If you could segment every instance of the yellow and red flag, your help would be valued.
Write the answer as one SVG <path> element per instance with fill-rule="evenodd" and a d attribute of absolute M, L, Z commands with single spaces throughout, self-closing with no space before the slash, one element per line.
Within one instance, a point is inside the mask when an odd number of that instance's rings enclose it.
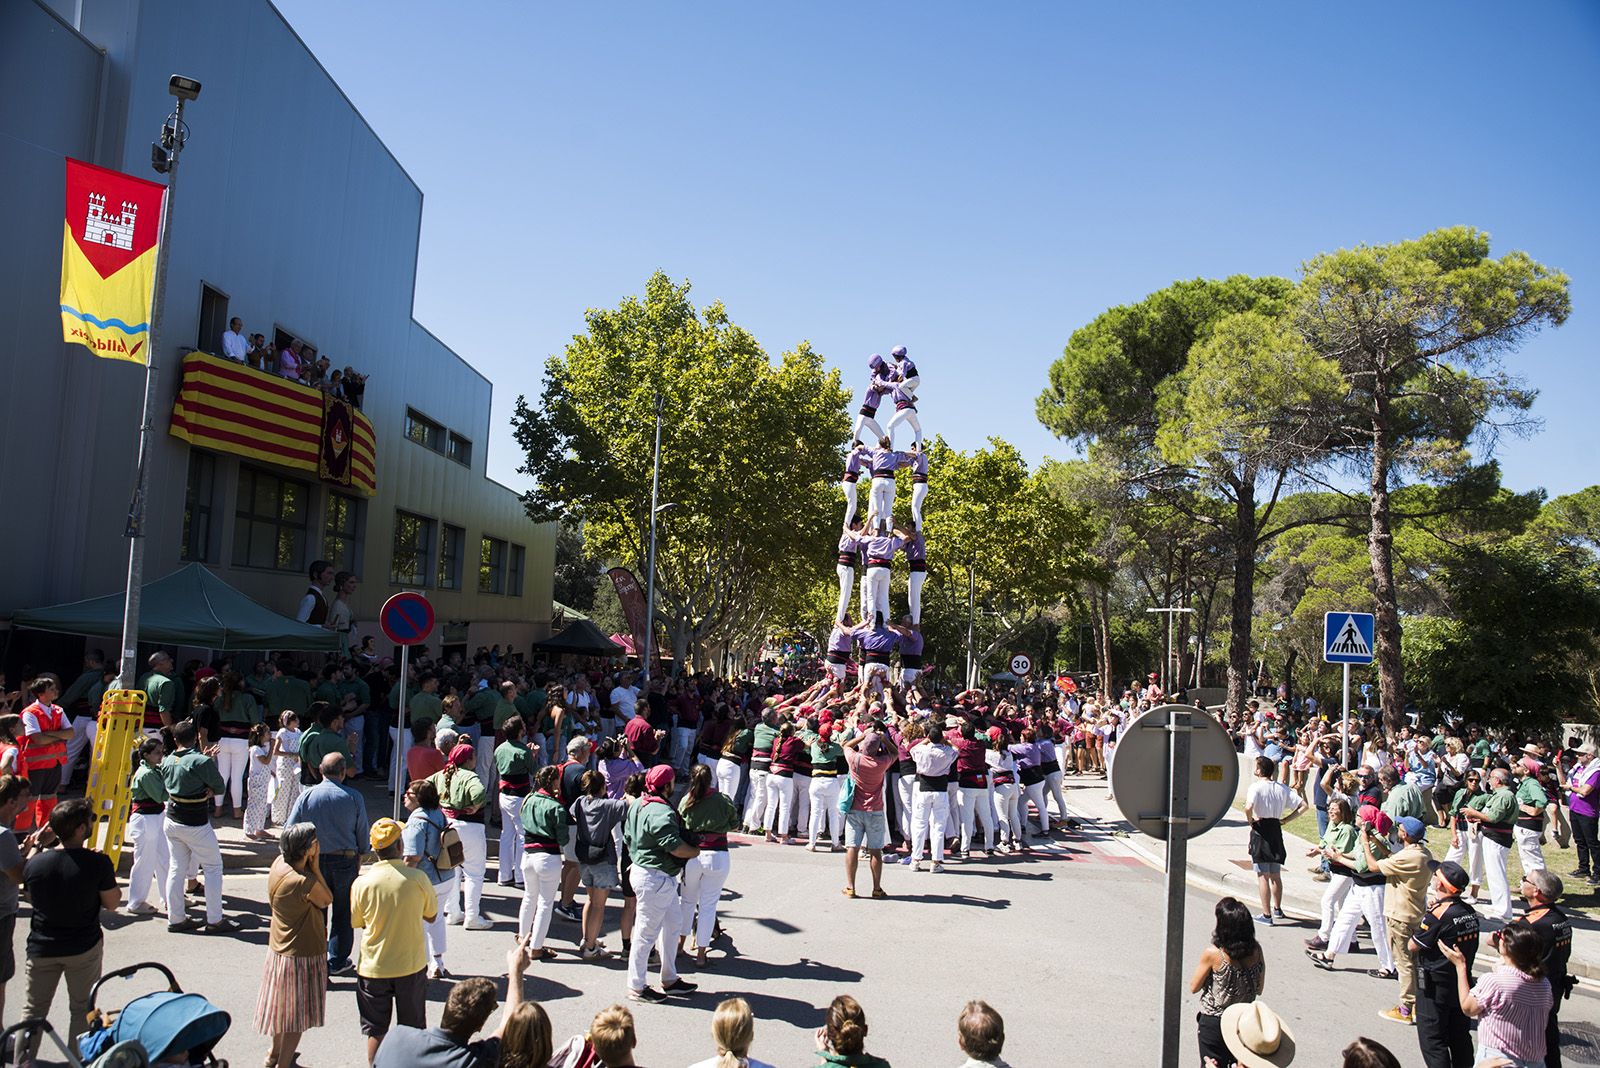
<path fill-rule="evenodd" d="M 75 160 L 66 160 L 66 194 L 60 303 L 64 340 L 88 346 L 98 356 L 145 364 L 148 359 L 149 324 L 165 186 Z"/>

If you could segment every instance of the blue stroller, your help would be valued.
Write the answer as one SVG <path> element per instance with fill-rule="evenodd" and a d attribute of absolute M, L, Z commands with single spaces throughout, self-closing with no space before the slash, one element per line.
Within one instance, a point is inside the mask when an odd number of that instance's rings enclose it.
<path fill-rule="evenodd" d="M 36 1033 L 48 1035 L 72 1068 L 142 1068 L 160 1064 L 227 1067 L 227 1062 L 216 1059 L 212 1051 L 231 1025 L 231 1017 L 198 994 L 183 993 L 170 969 L 161 964 L 147 961 L 102 975 L 90 991 L 90 1027 L 78 1040 L 81 1057 L 76 1056 L 45 1019 L 24 1020 L 0 1033 L 0 1047 L 9 1048 L 19 1064 Z M 102 987 L 111 980 L 125 979 L 145 970 L 156 970 L 166 979 L 167 989 L 137 997 L 119 1011 L 97 1009 L 95 1004 Z"/>

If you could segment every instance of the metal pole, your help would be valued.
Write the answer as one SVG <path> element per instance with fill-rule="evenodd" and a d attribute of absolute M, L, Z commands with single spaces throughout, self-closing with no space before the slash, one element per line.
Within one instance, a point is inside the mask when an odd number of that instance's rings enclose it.
<path fill-rule="evenodd" d="M 1341 738 L 1341 767 L 1349 768 L 1349 759 L 1348 755 L 1349 741 L 1350 687 L 1350 666 L 1347 662 L 1343 667 L 1343 704 Z"/>
<path fill-rule="evenodd" d="M 1167 612 L 1167 642 L 1166 655 L 1163 666 L 1162 679 L 1162 688 L 1164 697 L 1171 694 L 1171 688 L 1169 684 L 1173 650 L 1173 613 Z"/>
<path fill-rule="evenodd" d="M 1190 714 L 1179 707 L 1169 710 L 1168 730 L 1170 755 L 1165 918 L 1165 960 L 1163 993 L 1162 1068 L 1180 1068 L 1180 1031 L 1183 1008 L 1183 937 L 1189 821 L 1189 786 L 1191 739 Z"/>
<path fill-rule="evenodd" d="M 408 676 L 409 645 L 402 645 L 399 664 L 399 692 L 397 712 L 397 731 L 394 757 L 395 761 L 395 779 L 396 787 L 393 805 L 393 818 L 398 822 L 403 822 L 403 800 L 407 786 L 407 771 L 405 758 L 408 738 L 406 687 Z"/>
<path fill-rule="evenodd" d="M 969 626 L 967 638 L 967 689 L 975 687 L 974 642 L 975 598 L 975 575 L 974 562 L 969 562 Z"/>
<path fill-rule="evenodd" d="M 654 624 L 653 615 L 653 601 L 655 578 L 655 568 L 657 509 L 661 431 L 661 419 L 664 397 L 659 392 L 655 399 L 655 435 L 651 499 L 650 534 L 647 567 L 647 598 L 646 629 L 642 647 L 641 678 L 647 688 L 651 678 L 651 665 Z"/>
<path fill-rule="evenodd" d="M 156 271 L 154 279 L 135 483 L 124 536 L 129 540 L 129 558 L 126 585 L 118 688 L 132 690 L 138 674 L 137 651 L 142 586 L 145 509 L 149 478 L 148 465 L 152 417 L 156 388 L 156 362 L 164 308 L 164 300 L 169 258 L 168 243 L 179 159 L 183 145 L 182 122 L 185 100 L 180 97 L 177 101 L 173 130 L 172 154 L 159 229 Z"/>

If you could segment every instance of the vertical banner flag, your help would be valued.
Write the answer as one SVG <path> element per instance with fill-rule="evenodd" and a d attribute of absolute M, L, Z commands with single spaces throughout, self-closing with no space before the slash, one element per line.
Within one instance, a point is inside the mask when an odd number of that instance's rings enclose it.
<path fill-rule="evenodd" d="M 644 593 L 636 577 L 628 569 L 617 567 L 609 570 L 608 574 L 614 583 L 619 600 L 630 627 L 636 648 L 642 657 L 646 635 L 646 607 Z"/>
<path fill-rule="evenodd" d="M 348 487 L 352 481 L 351 451 L 354 436 L 351 409 L 349 403 L 329 393 L 323 393 L 323 414 L 319 455 L 319 476 L 322 480 Z"/>
<path fill-rule="evenodd" d="M 83 344 L 99 356 L 145 364 L 148 360 L 149 323 L 165 186 L 68 158 L 66 162 L 66 195 L 60 302 L 64 341 Z"/>

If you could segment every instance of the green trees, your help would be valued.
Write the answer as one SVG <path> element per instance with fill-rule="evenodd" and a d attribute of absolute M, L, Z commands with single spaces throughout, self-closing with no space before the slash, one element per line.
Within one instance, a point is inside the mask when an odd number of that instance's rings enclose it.
<path fill-rule="evenodd" d="M 537 409 L 520 397 L 512 422 L 526 459 L 522 470 L 537 481 L 524 500 L 531 516 L 582 522 L 588 555 L 624 563 L 643 573 L 648 537 L 655 397 L 664 398 L 660 500 L 677 506 L 658 519 L 657 612 L 680 662 L 711 645 L 750 637 L 765 620 L 824 579 L 838 516 L 836 484 L 849 428 L 846 391 L 804 342 L 773 364 L 753 336 L 733 322 L 719 302 L 698 310 L 689 299 L 690 286 L 656 273 L 642 295 L 586 314 L 586 330 L 547 363 L 543 394 Z"/>
<path fill-rule="evenodd" d="M 1377 652 L 1383 708 L 1391 724 L 1398 724 L 1406 699 L 1393 561 L 1391 491 L 1408 474 L 1436 481 L 1452 479 L 1468 467 L 1470 439 L 1490 419 L 1515 420 L 1528 410 L 1534 396 L 1501 367 L 1501 358 L 1539 327 L 1562 324 L 1570 310 L 1567 278 L 1517 251 L 1491 260 L 1487 234 L 1463 226 L 1434 231 L 1416 240 L 1381 246 L 1361 246 L 1315 257 L 1306 266 L 1293 313 L 1298 329 L 1314 351 L 1337 363 L 1347 390 L 1340 421 L 1349 443 L 1346 451 L 1366 477 L 1369 499 L 1368 545 L 1377 618 Z"/>

